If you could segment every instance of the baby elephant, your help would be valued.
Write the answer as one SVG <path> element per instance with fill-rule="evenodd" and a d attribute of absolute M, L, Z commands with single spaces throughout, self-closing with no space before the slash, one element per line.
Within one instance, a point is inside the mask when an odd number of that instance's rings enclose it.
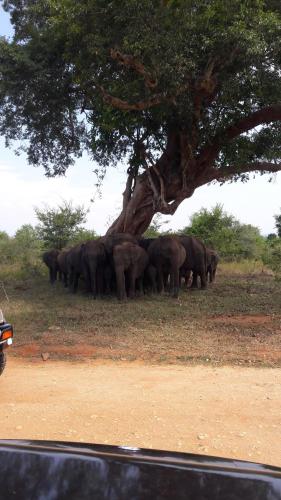
<path fill-rule="evenodd" d="M 60 251 L 55 249 L 47 251 L 42 255 L 42 259 L 44 263 L 45 263 L 49 270 L 49 279 L 51 284 L 54 284 L 57 279 L 57 275 L 59 271 L 58 262 L 57 260 L 60 253 Z"/>
<path fill-rule="evenodd" d="M 126 287 L 126 275 L 128 276 L 129 284 L 129 297 L 132 298 L 135 296 L 136 282 L 138 279 L 141 291 L 143 289 L 142 282 L 143 274 L 148 264 L 149 260 L 148 256 L 145 250 L 135 243 L 129 242 L 123 242 L 123 243 L 114 247 L 113 252 L 113 258 L 116 277 L 118 299 L 123 300 L 127 298 Z"/>

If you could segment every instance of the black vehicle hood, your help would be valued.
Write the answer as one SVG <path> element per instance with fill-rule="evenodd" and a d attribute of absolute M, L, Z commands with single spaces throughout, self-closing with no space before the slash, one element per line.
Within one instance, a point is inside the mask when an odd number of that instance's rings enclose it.
<path fill-rule="evenodd" d="M 281 469 L 255 463 L 189 454 L 111 446 L 49 441 L 3 440 L 0 443 L 0 465 L 1 475 L 0 498 L 41 499 L 117 499 L 141 499 L 230 500 L 281 500 Z"/>

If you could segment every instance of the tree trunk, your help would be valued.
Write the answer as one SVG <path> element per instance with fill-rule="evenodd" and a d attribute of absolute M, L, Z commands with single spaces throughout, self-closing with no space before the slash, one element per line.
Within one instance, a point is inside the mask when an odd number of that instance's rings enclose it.
<path fill-rule="evenodd" d="M 146 175 L 143 174 L 136 179 L 136 183 L 134 191 L 127 205 L 123 209 L 119 216 L 107 231 L 107 234 L 122 233 L 129 233 L 133 235 L 139 235 L 143 234 L 149 225 L 155 213 L 153 202 L 153 194 L 150 188 Z"/>
<path fill-rule="evenodd" d="M 166 214 L 173 214 L 180 203 L 184 199 L 192 195 L 194 191 L 193 185 L 189 182 L 189 186 L 182 190 L 183 181 L 179 140 L 179 134 L 171 134 L 168 140 L 166 149 L 155 165 L 150 166 L 141 174 L 135 179 L 135 186 L 133 191 L 128 193 L 130 189 L 130 181 L 127 185 L 123 195 L 123 208 L 119 216 L 107 231 L 107 235 L 117 233 L 127 232 L 133 235 L 142 235 L 149 226 L 154 215 L 158 212 Z"/>

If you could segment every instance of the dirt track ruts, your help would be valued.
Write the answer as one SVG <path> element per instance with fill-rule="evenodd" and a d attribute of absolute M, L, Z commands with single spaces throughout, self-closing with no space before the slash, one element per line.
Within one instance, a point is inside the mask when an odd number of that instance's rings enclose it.
<path fill-rule="evenodd" d="M 9 358 L 6 370 L 0 380 L 1 402 L 1 438 L 25 438 L 117 444 L 181 451 L 236 458 L 272 464 L 281 466 L 281 369 L 261 368 L 186 366 L 150 366 L 139 363 L 102 362 L 98 361 L 76 363 L 47 361 L 35 362 Z"/>

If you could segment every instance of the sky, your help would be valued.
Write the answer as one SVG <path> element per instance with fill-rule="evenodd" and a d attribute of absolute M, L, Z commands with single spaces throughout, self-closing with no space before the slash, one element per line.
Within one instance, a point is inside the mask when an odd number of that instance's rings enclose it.
<path fill-rule="evenodd" d="M 93 172 L 96 165 L 85 155 L 77 161 L 74 166 L 70 167 L 64 177 L 49 179 L 45 177 L 43 168 L 29 166 L 24 155 L 16 156 L 13 150 L 5 148 L 4 140 L 0 137 L 0 231 L 5 231 L 12 236 L 18 228 L 24 224 L 36 224 L 37 220 L 34 212 L 34 207 L 42 207 L 46 205 L 54 207 L 64 200 L 71 201 L 75 206 L 80 205 L 90 209 L 86 228 L 93 229 L 102 235 L 117 216 L 122 204 L 122 195 L 125 185 L 126 177 L 121 167 L 109 169 L 105 178 L 102 189 L 102 196 L 100 200 L 96 195 L 95 184 L 96 178 Z M 163 216 L 163 220 L 169 221 L 164 228 L 175 230 L 188 225 L 190 216 L 203 207 L 209 209 L 213 207 L 218 203 L 223 205 L 225 211 L 232 214 L 243 223 L 251 224 L 260 228 L 261 232 L 265 235 L 275 231 L 273 215 L 281 212 L 281 172 L 273 177 L 273 181 L 268 183 L 270 176 L 251 176 L 249 183 L 215 184 L 198 188 L 192 197 L 181 204 L 174 216 Z M 11 36 L 12 32 L 8 15 L 0 8 L 0 35 Z M 95 202 L 91 202 L 94 196 Z"/>

